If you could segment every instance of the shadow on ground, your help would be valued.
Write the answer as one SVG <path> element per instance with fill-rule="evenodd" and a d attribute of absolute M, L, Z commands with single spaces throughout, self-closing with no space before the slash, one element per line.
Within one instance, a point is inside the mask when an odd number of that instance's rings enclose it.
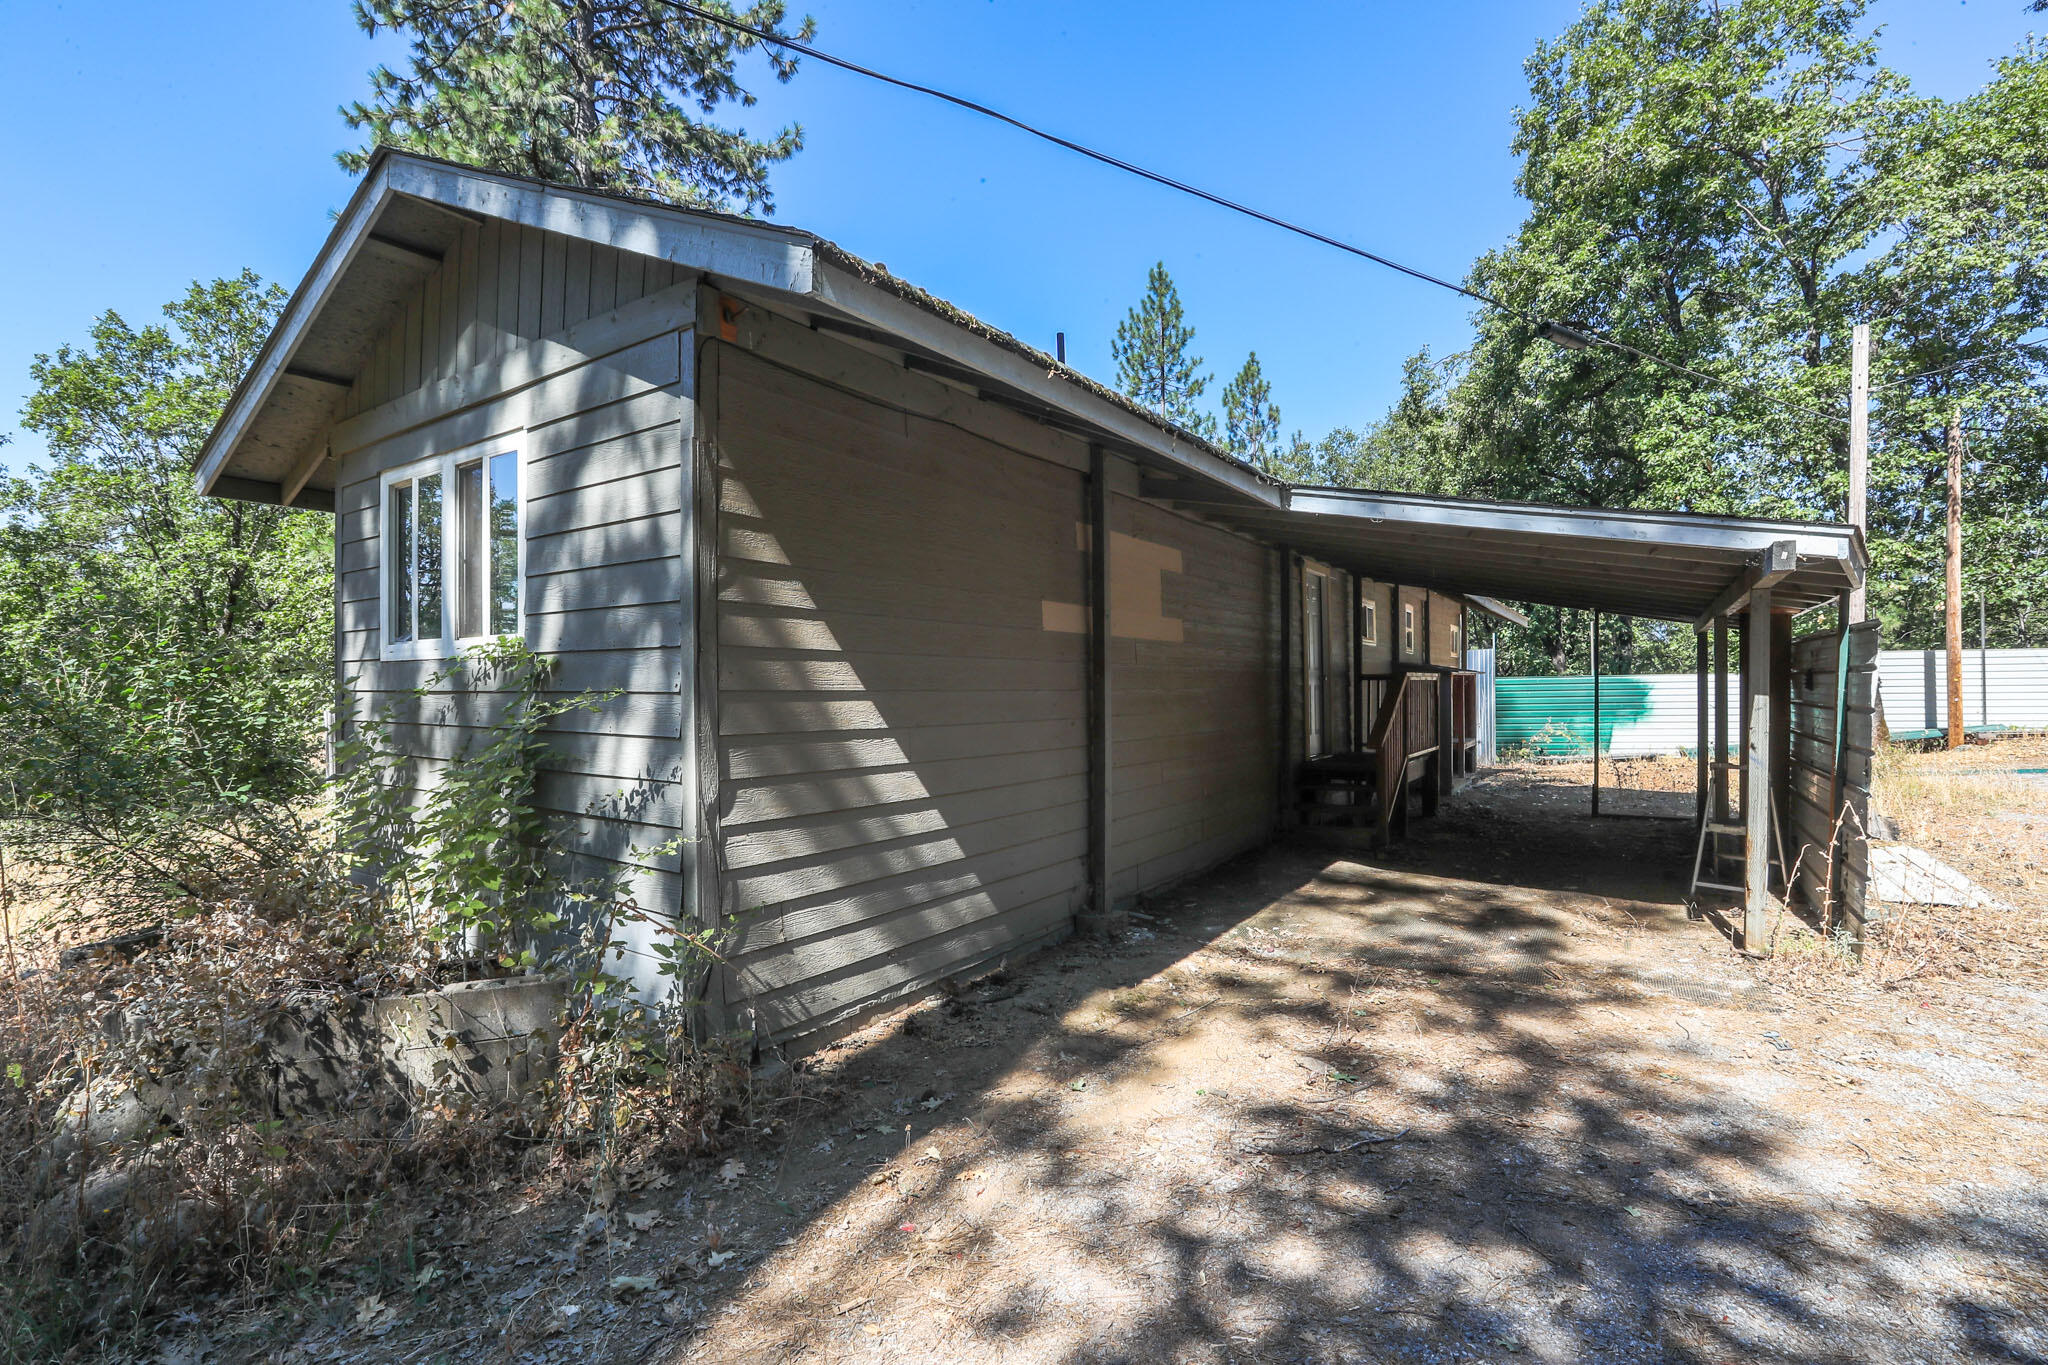
<path fill-rule="evenodd" d="M 1685 825 L 1597 821 L 1508 781 L 1474 787 L 1385 856 L 1330 842 L 1287 842 L 1154 901 L 1116 946 L 1066 945 L 816 1059 L 837 1093 L 794 1124 L 782 1148 L 748 1155 L 749 1177 L 660 1195 L 667 1226 L 616 1268 L 668 1277 L 667 1304 L 621 1303 L 525 1350 L 535 1359 L 1224 1361 L 1490 1360 L 1629 1361 L 2048 1359 L 2048 1218 L 2034 1155 L 1972 1181 L 1878 1179 L 1885 1145 L 1922 1117 L 1818 1077 L 1806 1058 L 1814 1024 L 1769 998 L 1708 927 L 1687 923 L 1678 900 L 1690 851 Z M 702 1279 L 680 1272 L 714 1241 L 740 1258 Z"/>

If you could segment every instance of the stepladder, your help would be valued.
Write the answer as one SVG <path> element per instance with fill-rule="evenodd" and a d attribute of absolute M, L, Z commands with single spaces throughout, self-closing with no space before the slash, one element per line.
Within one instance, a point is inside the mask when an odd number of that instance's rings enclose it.
<path fill-rule="evenodd" d="M 1742 897 L 1747 894 L 1747 887 L 1740 882 L 1724 880 L 1730 875 L 1722 870 L 1729 863 L 1742 864 L 1746 850 L 1747 826 L 1742 820 L 1716 820 L 1710 816 L 1701 822 L 1686 904 L 1688 918 L 1700 919 L 1703 891 Z M 1773 865 L 1780 885 L 1790 886 L 1792 870 L 1787 858 L 1776 803 L 1772 801 L 1767 813 Z"/>

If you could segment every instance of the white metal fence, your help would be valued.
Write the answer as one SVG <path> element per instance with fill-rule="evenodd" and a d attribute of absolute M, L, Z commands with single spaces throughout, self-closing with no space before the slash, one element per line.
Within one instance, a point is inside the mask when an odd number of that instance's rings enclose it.
<path fill-rule="evenodd" d="M 1466 650 L 1466 668 L 1478 674 L 1476 689 L 1477 732 L 1479 737 L 1478 765 L 1482 767 L 1492 766 L 1496 761 L 1495 651 L 1491 648 Z"/>
<path fill-rule="evenodd" d="M 1499 739 L 1540 752 L 1584 750 L 1591 736 L 1591 681 L 1583 676 L 1497 680 L 1512 696 L 1498 698 L 1490 651 L 1470 651 L 1468 666 L 1479 670 L 1481 654 L 1487 655 L 1480 704 L 1483 761 L 1491 763 Z M 1602 677 L 1601 750 L 1617 758 L 1689 752 L 1697 742 L 1697 681 L 1692 673 Z M 2048 729 L 2048 649 L 1964 650 L 1964 714 L 1966 727 L 1990 725 L 2019 729 Z M 1885 650 L 1878 654 L 1879 689 L 1886 723 L 1894 733 L 1946 728 L 1946 659 L 1944 650 Z M 1739 734 L 1739 678 L 1730 676 L 1729 735 Z"/>
<path fill-rule="evenodd" d="M 1963 676 L 1962 696 L 1965 726 L 2000 725 L 2012 728 L 2048 728 L 2048 649 L 1967 649 L 1962 652 Z M 1884 650 L 1877 659 L 1884 719 L 1892 731 L 1947 728 L 1947 671 L 1945 650 Z"/>

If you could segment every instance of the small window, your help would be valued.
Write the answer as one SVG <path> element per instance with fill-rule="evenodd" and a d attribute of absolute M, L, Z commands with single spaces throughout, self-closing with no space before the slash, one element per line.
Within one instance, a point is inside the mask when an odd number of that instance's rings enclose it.
<path fill-rule="evenodd" d="M 456 453 L 384 474 L 384 652 L 386 657 L 434 657 L 452 652 L 463 643 L 521 632 L 521 502 L 517 452 L 500 450 L 484 454 Z"/>
<path fill-rule="evenodd" d="M 1402 646 L 1404 654 L 1413 655 L 1416 651 L 1416 626 L 1414 605 L 1404 603 L 1402 607 Z"/>
<path fill-rule="evenodd" d="M 1372 601 L 1366 601 L 1361 604 L 1361 644 L 1374 645 L 1378 644 L 1377 619 L 1377 603 Z"/>

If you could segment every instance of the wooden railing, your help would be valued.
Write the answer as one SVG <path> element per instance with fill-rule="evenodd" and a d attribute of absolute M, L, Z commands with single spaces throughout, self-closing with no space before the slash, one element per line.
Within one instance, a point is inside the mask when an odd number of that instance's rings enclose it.
<path fill-rule="evenodd" d="M 1427 672 L 1401 672 L 1388 683 L 1367 746 L 1376 757 L 1379 830 L 1383 838 L 1389 834 L 1403 799 L 1402 788 L 1410 760 L 1435 752 L 1439 742 L 1440 711 L 1437 674 Z"/>

